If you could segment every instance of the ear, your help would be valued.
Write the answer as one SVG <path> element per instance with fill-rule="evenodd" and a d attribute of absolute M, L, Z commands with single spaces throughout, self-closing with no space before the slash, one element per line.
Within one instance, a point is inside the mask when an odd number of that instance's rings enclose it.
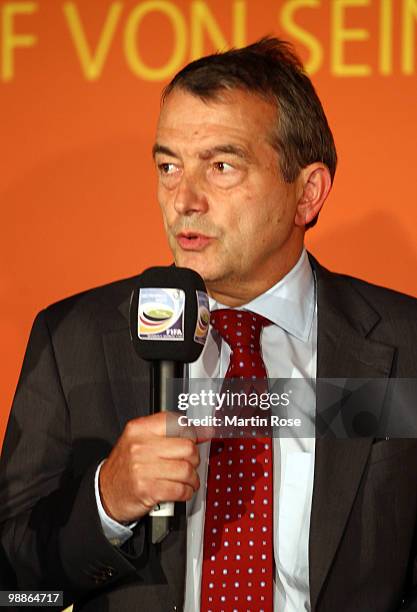
<path fill-rule="evenodd" d="M 320 211 L 330 191 L 332 185 L 331 176 L 328 168 L 324 163 L 317 162 L 302 169 L 297 180 L 299 183 L 299 189 L 301 193 L 297 205 L 294 224 L 300 227 L 304 227 L 313 221 Z"/>

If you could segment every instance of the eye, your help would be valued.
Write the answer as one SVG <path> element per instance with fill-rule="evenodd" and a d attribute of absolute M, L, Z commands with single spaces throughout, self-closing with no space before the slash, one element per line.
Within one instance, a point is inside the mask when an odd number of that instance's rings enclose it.
<path fill-rule="evenodd" d="M 208 173 L 207 175 L 210 182 L 217 187 L 224 189 L 228 189 L 234 187 L 243 181 L 246 175 L 246 169 L 244 165 L 237 160 L 230 161 L 231 163 L 220 160 L 218 161 L 214 161 L 210 164 Z"/>
<path fill-rule="evenodd" d="M 157 163 L 158 176 L 159 184 L 165 188 L 170 189 L 174 189 L 177 185 L 180 179 L 182 174 L 182 170 L 181 166 L 176 163 L 172 162 L 165 161 L 161 161 Z"/>
<path fill-rule="evenodd" d="M 166 162 L 158 164 L 158 168 L 161 174 L 166 175 L 171 175 L 176 171 L 176 167 L 175 164 Z"/>
<path fill-rule="evenodd" d="M 220 161 L 214 163 L 214 167 L 219 173 L 224 174 L 233 170 L 234 169 L 232 165 L 231 165 L 226 162 Z"/>

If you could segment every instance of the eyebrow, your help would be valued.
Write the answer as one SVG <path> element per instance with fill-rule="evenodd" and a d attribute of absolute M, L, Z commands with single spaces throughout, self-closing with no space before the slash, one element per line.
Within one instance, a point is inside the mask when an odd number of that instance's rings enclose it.
<path fill-rule="evenodd" d="M 164 154 L 171 157 L 178 157 L 177 154 L 167 147 L 163 145 L 156 143 L 155 143 L 152 149 L 152 155 L 154 159 L 157 154 Z"/>
<path fill-rule="evenodd" d="M 230 144 L 225 144 L 223 145 L 218 145 L 205 150 L 200 153 L 199 157 L 203 159 L 209 159 L 220 153 L 227 154 L 235 155 L 243 159 L 248 159 L 248 152 L 243 148 L 239 146 Z"/>
<path fill-rule="evenodd" d="M 204 150 L 199 153 L 199 157 L 204 160 L 207 160 L 221 153 L 226 154 L 235 155 L 243 159 L 248 159 L 249 155 L 245 149 L 239 146 L 230 144 L 226 144 L 222 145 L 218 145 Z M 152 149 L 152 155 L 154 159 L 157 154 L 163 154 L 174 158 L 178 158 L 177 154 L 167 146 L 156 143 Z"/>

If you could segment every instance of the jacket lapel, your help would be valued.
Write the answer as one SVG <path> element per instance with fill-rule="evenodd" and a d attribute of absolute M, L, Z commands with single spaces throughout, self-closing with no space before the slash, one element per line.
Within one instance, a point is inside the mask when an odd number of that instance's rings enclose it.
<path fill-rule="evenodd" d="M 113 403 L 118 417 L 120 435 L 129 420 L 142 416 L 148 416 L 151 411 L 151 364 L 141 359 L 135 352 L 130 338 L 129 323 L 129 317 L 130 295 L 121 302 L 118 308 L 121 317 L 117 317 L 117 322 L 111 317 L 112 327 L 103 332 L 103 344 Z M 159 562 L 167 583 L 171 592 L 172 600 L 176 602 L 177 608 L 181 610 L 184 592 L 185 560 L 185 504 L 177 503 L 175 511 L 175 517 L 172 522 L 172 531 L 160 545 L 156 546 L 151 556 Z"/>
<path fill-rule="evenodd" d="M 103 333 L 103 343 L 113 402 L 118 417 L 120 434 L 127 422 L 131 419 L 150 414 L 150 364 L 141 359 L 136 354 L 130 339 L 129 322 L 129 308 L 130 296 L 119 305 L 119 311 L 122 316 L 118 318 L 117 324 Z"/>
<path fill-rule="evenodd" d="M 371 340 L 369 336 L 380 320 L 380 316 L 345 278 L 332 274 L 323 268 L 310 255 L 310 260 L 316 275 L 317 283 L 318 317 L 316 441 L 314 483 L 310 528 L 309 553 L 311 610 L 315 610 L 320 592 L 329 571 L 350 512 L 370 450 L 373 437 L 342 438 L 352 420 L 351 410 L 354 403 L 344 402 L 350 379 L 365 379 L 386 378 L 390 374 L 395 348 Z M 377 401 L 379 405 L 372 406 L 371 413 L 377 417 L 384 395 L 382 386 L 380 397 Z M 334 381 L 322 381 L 329 378 L 340 380 Z M 345 423 L 347 427 L 339 427 Z"/>

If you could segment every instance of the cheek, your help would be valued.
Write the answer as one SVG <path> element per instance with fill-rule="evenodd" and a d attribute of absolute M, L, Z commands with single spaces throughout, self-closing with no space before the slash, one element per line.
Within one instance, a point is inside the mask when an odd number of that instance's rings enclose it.
<path fill-rule="evenodd" d="M 166 236 L 167 236 L 168 240 L 169 242 L 170 240 L 170 229 L 169 229 L 172 224 L 171 220 L 170 220 L 166 205 L 160 201 L 159 203 L 161 212 L 162 220 Z"/>
<path fill-rule="evenodd" d="M 231 230 L 226 244 L 227 252 L 232 255 L 237 265 L 242 264 L 251 259 L 256 249 L 256 245 L 261 238 L 260 233 L 260 228 L 254 223 L 254 219 L 246 212 L 246 214 L 237 213 L 232 222 Z"/>
<path fill-rule="evenodd" d="M 167 195 L 166 191 L 161 188 L 159 188 L 157 193 L 157 197 L 159 204 L 164 220 L 165 222 L 165 219 L 169 218 L 169 214 L 170 209 L 168 193 Z"/>
<path fill-rule="evenodd" d="M 265 202 L 257 198 L 248 198 L 240 209 L 236 215 L 236 228 L 241 232 L 242 237 L 253 238 L 255 237 L 262 238 L 262 236 L 275 222 L 274 214 L 265 206 Z"/>
<path fill-rule="evenodd" d="M 274 246 L 282 240 L 283 235 L 287 234 L 286 229 L 288 224 L 284 218 L 285 212 L 274 199 L 270 204 L 264 200 L 257 199 L 255 200 L 246 202 L 246 209 L 244 213 L 237 215 L 235 224 L 236 232 L 236 243 L 233 247 L 237 247 L 242 260 L 255 259 L 262 253 L 270 251 Z"/>

